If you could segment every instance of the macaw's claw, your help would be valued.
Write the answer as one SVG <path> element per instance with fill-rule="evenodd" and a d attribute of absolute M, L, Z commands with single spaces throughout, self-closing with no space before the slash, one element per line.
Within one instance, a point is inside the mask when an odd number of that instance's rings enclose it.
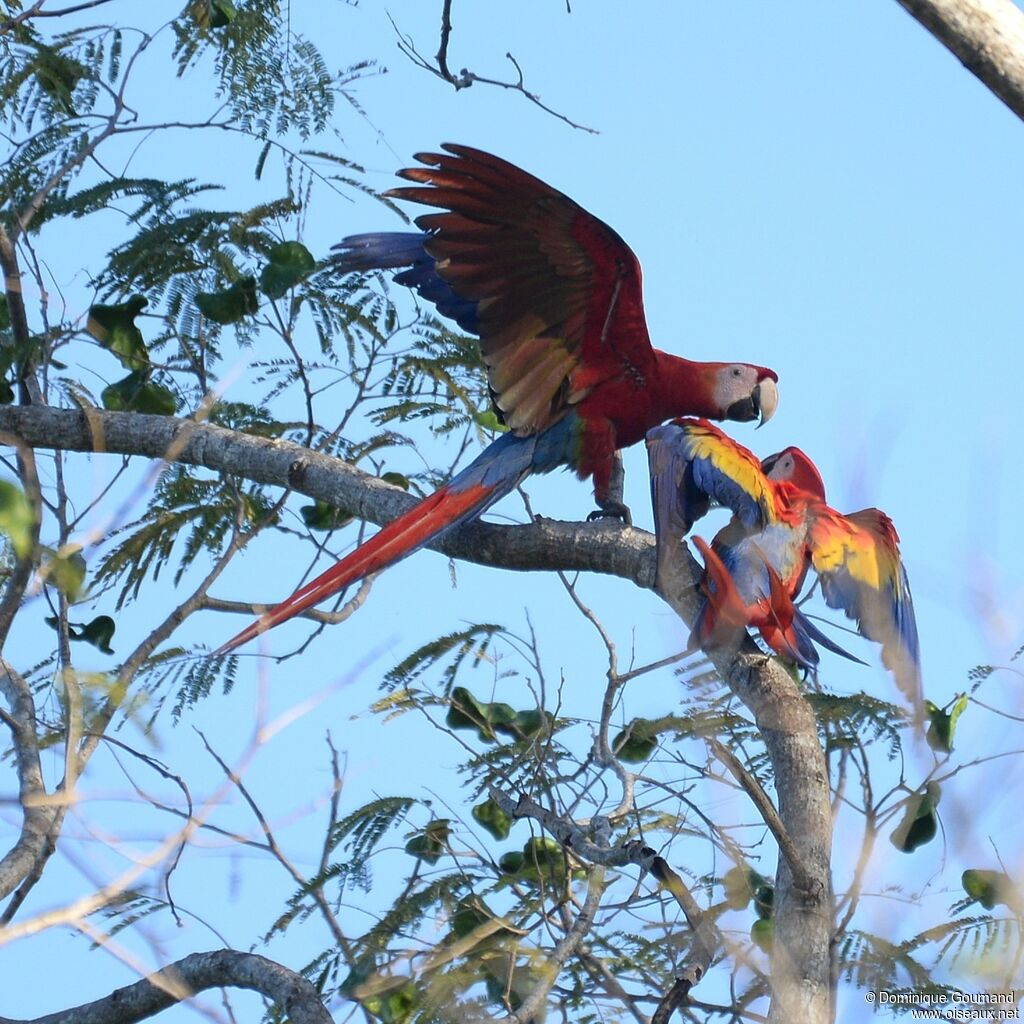
<path fill-rule="evenodd" d="M 632 519 L 630 509 L 624 503 L 616 501 L 614 502 L 608 501 L 604 506 L 591 512 L 587 517 L 588 522 L 597 521 L 603 519 L 619 519 L 624 526 L 632 526 Z"/>

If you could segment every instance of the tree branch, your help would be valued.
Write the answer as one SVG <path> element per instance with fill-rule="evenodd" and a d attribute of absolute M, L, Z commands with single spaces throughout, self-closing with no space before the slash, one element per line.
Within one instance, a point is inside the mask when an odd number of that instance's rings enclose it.
<path fill-rule="evenodd" d="M 960 60 L 963 65 L 1008 106 L 1019 117 L 1024 119 L 1024 12 L 1010 0 L 898 0 L 901 6 L 927 29 Z"/>
<path fill-rule="evenodd" d="M 0 660 L 0 691 L 7 701 L 11 713 L 3 719 L 11 730 L 15 767 L 19 782 L 19 801 L 23 814 L 22 828 L 17 841 L 0 861 L 0 898 L 6 897 L 30 874 L 46 848 L 56 816 L 63 810 L 59 805 L 48 802 L 39 755 L 35 706 L 30 688 L 22 676 L 4 661 Z M 6 913 L 1 920 L 5 923 L 9 917 Z"/>
<path fill-rule="evenodd" d="M 219 472 L 236 474 L 256 482 L 284 487 L 330 503 L 361 519 L 380 524 L 391 520 L 417 503 L 411 495 L 336 458 L 312 451 L 290 441 L 269 439 L 187 419 L 90 409 L 85 411 L 40 407 L 4 407 L 0 407 L 0 429 L 36 448 L 137 455 L 200 466 Z M 430 546 L 436 551 L 474 563 L 518 570 L 595 571 L 628 579 L 641 588 L 653 587 L 655 571 L 653 536 L 643 531 L 606 522 L 569 523 L 546 520 L 522 526 L 505 526 L 473 522 L 450 532 Z"/>
<path fill-rule="evenodd" d="M 784 1024 L 794 1021 L 821 1024 L 833 1021 L 831 964 L 834 912 L 831 873 L 832 821 L 828 772 L 814 714 L 792 674 L 776 659 L 763 655 L 748 636 L 738 650 L 707 652 L 727 685 L 752 713 L 771 763 L 782 828 L 792 841 L 788 856 L 779 854 L 773 914 L 775 923 L 772 959 L 772 998 L 769 1023 Z M 694 561 L 684 544 L 659 564 L 657 590 L 685 621 L 693 622 L 698 596 L 694 588 Z M 800 878 L 796 879 L 791 860 L 799 866 Z"/>
<path fill-rule="evenodd" d="M 282 1015 L 293 1024 L 331 1024 L 331 1018 L 312 984 L 300 975 L 262 956 L 230 949 L 192 954 L 136 983 L 116 990 L 108 996 L 81 1006 L 25 1021 L 0 1017 L 0 1024 L 133 1024 L 212 987 L 232 987 L 254 990 L 264 995 L 283 1011 Z"/>

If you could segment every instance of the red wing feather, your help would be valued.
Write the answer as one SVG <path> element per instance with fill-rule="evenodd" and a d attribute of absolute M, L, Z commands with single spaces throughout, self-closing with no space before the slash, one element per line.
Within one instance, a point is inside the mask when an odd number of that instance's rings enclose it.
<path fill-rule="evenodd" d="M 400 176 L 417 184 L 392 190 L 388 195 L 447 211 L 422 215 L 416 224 L 433 235 L 425 244 L 439 274 L 460 297 L 477 301 L 481 348 L 498 404 L 511 428 L 520 435 L 545 430 L 596 385 L 625 374 L 641 378 L 653 372 L 654 357 L 643 313 L 641 275 L 638 259 L 616 232 L 556 189 L 502 159 L 467 146 L 445 144 L 446 152 L 417 154 L 417 160 L 428 166 L 402 170 Z M 510 391 L 511 381 L 523 379 L 523 356 L 544 366 L 529 389 Z"/>

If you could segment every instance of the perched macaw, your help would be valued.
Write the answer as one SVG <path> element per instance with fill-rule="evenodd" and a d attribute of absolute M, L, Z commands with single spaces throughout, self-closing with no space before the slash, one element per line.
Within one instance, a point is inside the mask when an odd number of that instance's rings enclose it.
<path fill-rule="evenodd" d="M 734 516 L 709 545 L 697 536 L 693 542 L 705 560 L 704 599 L 693 628 L 691 646 L 710 648 L 737 643 L 748 627 L 757 629 L 769 647 L 791 662 L 813 671 L 819 662 L 815 643 L 857 661 L 835 644 L 794 605 L 810 568 L 817 574 L 827 604 L 855 620 L 862 635 L 882 645 L 882 659 L 919 718 L 922 706 L 919 644 L 909 584 L 898 550 L 898 537 L 889 516 L 873 507 L 844 516 L 826 504 L 822 478 L 811 460 L 798 448 L 788 448 L 763 462 L 704 419 L 681 419 L 652 429 L 647 436 L 660 566 L 714 501 L 732 510 Z"/>
<path fill-rule="evenodd" d="M 504 160 L 466 146 L 444 145 L 445 153 L 417 155 L 423 166 L 401 170 L 398 175 L 426 187 L 397 187 L 387 195 L 441 209 L 416 218 L 420 233 L 367 233 L 342 240 L 337 264 L 343 271 L 399 269 L 395 281 L 413 288 L 466 331 L 478 336 L 495 407 L 509 429 L 446 485 L 381 530 L 373 538 L 241 632 L 216 653 L 224 653 L 368 575 L 389 566 L 456 525 L 478 516 L 530 475 L 568 466 L 582 478 L 592 477 L 600 514 L 628 518 L 628 510 L 613 493 L 617 449 L 639 442 L 651 427 L 679 414 L 745 421 L 770 418 L 777 406 L 777 374 L 765 367 L 743 363 L 695 362 L 652 348 L 642 305 L 641 272 L 636 256 L 613 230 L 563 194 Z"/>

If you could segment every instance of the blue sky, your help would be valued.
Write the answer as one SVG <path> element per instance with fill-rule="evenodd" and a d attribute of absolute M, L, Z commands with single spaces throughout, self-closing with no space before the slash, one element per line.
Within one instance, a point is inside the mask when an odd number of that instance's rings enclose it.
<path fill-rule="evenodd" d="M 504 54 L 512 52 L 543 102 L 600 133 L 576 132 L 515 94 L 478 85 L 457 94 L 401 55 L 383 7 L 322 2 L 292 10 L 294 27 L 312 32 L 333 66 L 376 55 L 389 69 L 357 87 L 367 117 L 341 109 L 336 126 L 351 157 L 369 167 L 371 184 L 386 188 L 414 153 L 450 139 L 497 152 L 560 188 L 617 229 L 642 259 L 650 334 L 659 346 L 693 358 L 744 360 L 771 365 L 780 375 L 781 403 L 775 419 L 757 434 L 740 425 L 733 434 L 763 455 L 797 443 L 815 459 L 839 510 L 879 505 L 900 530 L 921 632 L 926 691 L 940 705 L 962 689 L 975 664 L 1004 664 L 1024 635 L 1024 553 L 1017 530 L 1024 501 L 1018 427 L 1024 310 L 1020 300 L 1024 126 L 895 3 L 679 4 L 559 4 L 455 5 L 450 65 L 500 79 L 515 74 Z M 172 764 L 207 764 L 191 725 L 202 728 L 229 760 L 245 746 L 254 717 L 252 695 L 263 672 L 272 714 L 337 682 L 336 693 L 262 751 L 247 774 L 299 862 L 311 860 L 317 820 L 299 812 L 326 792 L 324 729 L 347 751 L 346 805 L 351 809 L 374 792 L 420 789 L 425 765 L 443 768 L 430 788 L 458 795 L 450 772 L 460 753 L 411 717 L 383 724 L 365 711 L 380 673 L 427 639 L 467 621 L 500 621 L 523 633 L 529 613 L 553 680 L 564 674 L 569 708 L 594 715 L 605 672 L 602 651 L 552 575 L 515 575 L 458 565 L 426 551 L 380 578 L 359 618 L 328 632 L 303 661 L 274 666 L 250 657 L 234 692 L 207 700 L 187 723 L 161 734 L 161 758 Z M 936 920 L 953 900 L 962 866 L 994 866 L 988 836 L 1004 825 L 1020 768 L 1010 760 L 946 793 L 947 847 L 933 844 L 913 864 L 927 919 Z M 177 899 L 216 920 L 230 941 L 244 946 L 271 919 L 261 897 L 290 891 L 277 870 L 228 849 L 185 859 Z M 99 995 L 131 979 L 116 959 L 86 954 L 83 941 L 54 933 L 4 952 L 8 970 L 38 978 L 45 957 L 70 956 L 72 974 L 44 1007 L 30 985 L 5 1002 L 4 1013 L 25 1017 Z M 659 601 L 616 580 L 584 579 L 580 591 L 640 664 L 684 646 L 686 632 Z M 123 835 L 131 794 L 109 760 L 91 783 L 95 800 L 55 867 L 66 895 L 83 890 L 83 854 L 102 846 L 101 824 Z M 266 195 L 252 180 L 253 152 L 186 135 L 175 146 L 142 148 L 131 167 L 209 168 L 198 177 L 237 162 L 236 195 Z M 281 546 L 252 550 L 220 588 L 219 596 L 275 600 L 292 590 L 291 553 Z M 319 255 L 346 233 L 399 226 L 378 204 L 358 199 L 325 203 L 305 242 Z M 529 487 L 534 509 L 557 518 L 581 518 L 592 508 L 588 487 L 562 474 Z M 672 711 L 681 684 L 665 672 L 629 687 L 623 717 Z M 425 55 L 437 51 L 438 5 L 401 0 L 387 10 Z M 154 919 L 150 927 L 166 959 L 221 943 L 194 921 L 181 930 Z M 838 689 L 893 693 L 872 651 L 870 669 L 828 663 L 824 681 Z M 963 723 L 963 750 L 1012 748 L 1005 724 L 972 712 Z M 639 526 L 651 526 L 643 452 L 628 460 L 627 497 Z M 235 622 L 210 614 L 191 628 L 211 645 L 233 633 Z M 1013 676 L 1005 675 L 986 694 L 993 704 L 1021 713 Z M 75 234 L 74 254 L 92 269 L 102 265 L 103 243 Z M 295 624 L 265 639 L 272 651 L 287 650 L 305 628 Z M 128 636 L 153 616 L 149 607 L 127 612 L 119 628 Z M 88 871 L 114 872 L 120 855 L 98 852 Z M 882 899 L 866 906 L 868 926 L 892 913 Z M 196 768 L 199 793 L 217 786 L 213 771 Z M 159 824 L 139 819 L 139 850 Z M 1019 849 L 1001 846 L 1010 869 L 1021 866 Z M 377 658 L 354 679 L 350 671 L 369 651 Z M 14 638 L 27 661 L 34 641 L 25 633 Z M 59 897 L 44 886 L 32 911 Z M 252 826 L 240 807 L 229 810 L 240 828 Z M 523 517 L 510 499 L 496 514 Z M 215 913 L 209 893 L 229 894 Z M 181 1008 L 161 1020 L 195 1019 Z"/>

